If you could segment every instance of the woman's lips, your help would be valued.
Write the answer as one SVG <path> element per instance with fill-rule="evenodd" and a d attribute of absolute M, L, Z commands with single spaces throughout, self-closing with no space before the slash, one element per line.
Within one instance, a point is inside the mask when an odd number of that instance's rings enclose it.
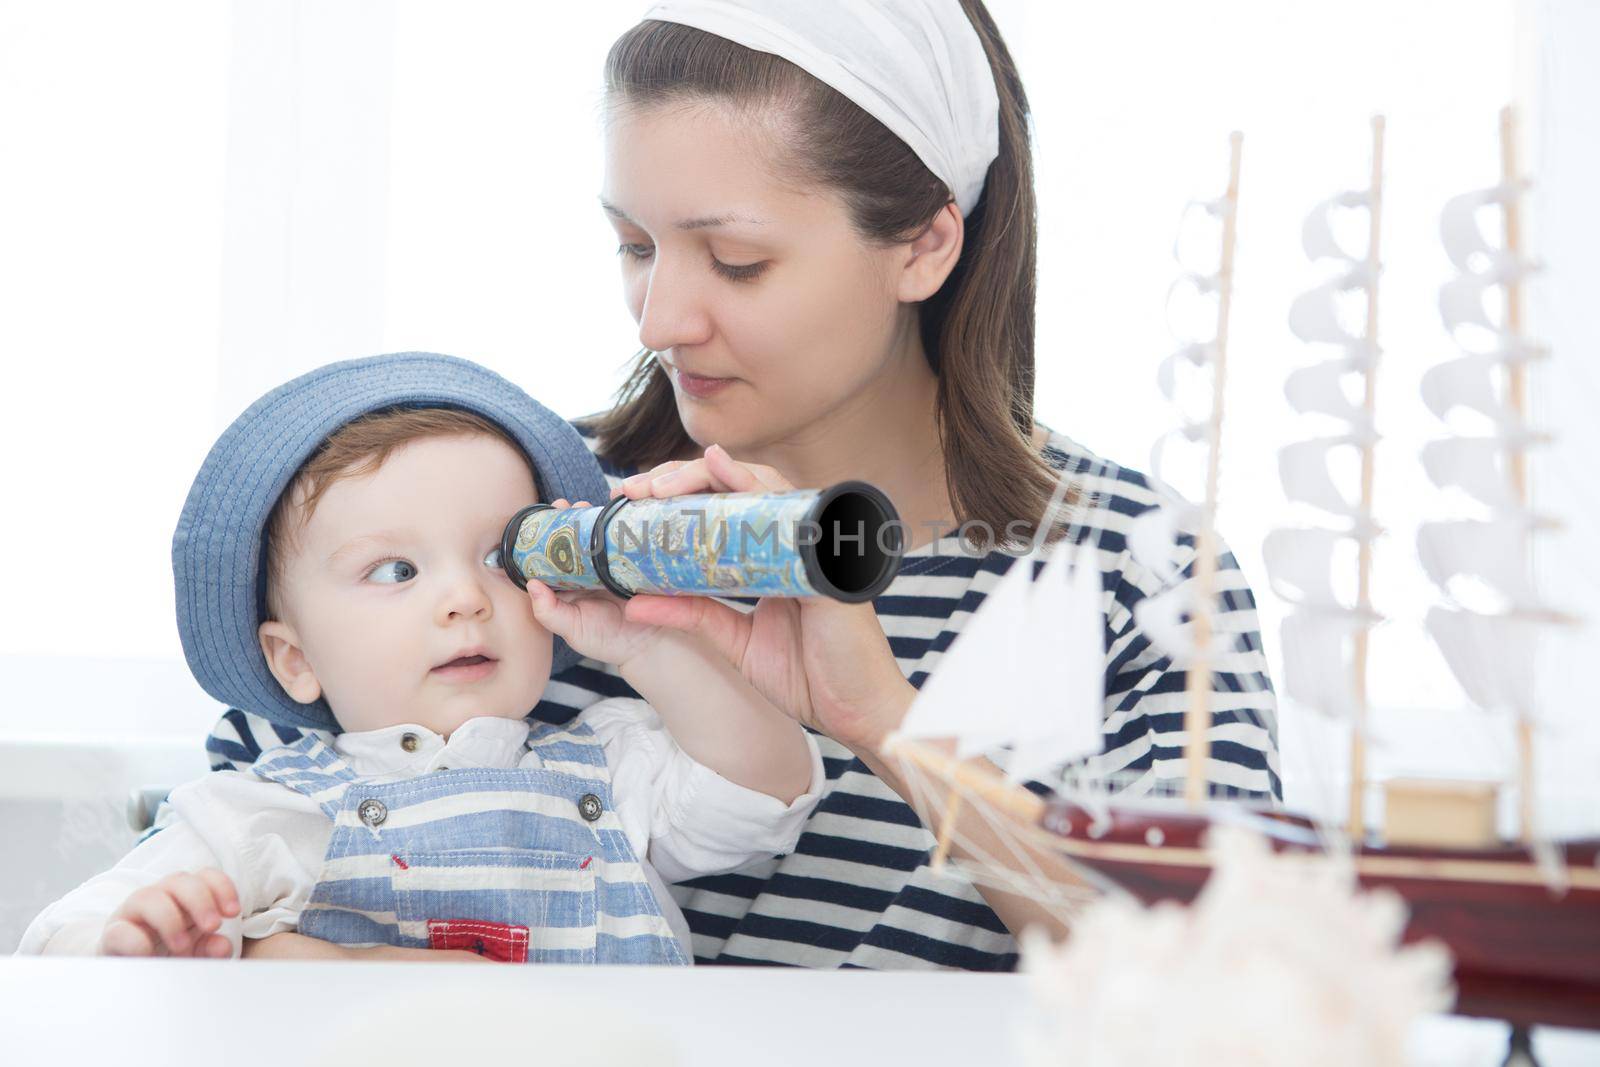
<path fill-rule="evenodd" d="M 681 389 L 696 398 L 702 399 L 709 398 L 737 380 L 733 378 L 714 378 L 690 374 L 681 370 L 674 370 Z"/>
<path fill-rule="evenodd" d="M 471 682 L 487 677 L 496 669 L 498 661 L 480 656 L 474 656 L 455 660 L 432 669 L 430 675 L 446 682 Z"/>

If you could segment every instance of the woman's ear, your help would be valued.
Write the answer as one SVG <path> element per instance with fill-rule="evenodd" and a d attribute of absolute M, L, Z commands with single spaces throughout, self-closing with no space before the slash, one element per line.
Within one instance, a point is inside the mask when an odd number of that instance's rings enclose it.
<path fill-rule="evenodd" d="M 282 621 L 262 622 L 258 628 L 258 638 L 269 669 L 291 698 L 302 704 L 311 704 L 322 695 L 321 686 L 302 650 L 298 636 L 292 627 Z"/>
<path fill-rule="evenodd" d="M 903 302 L 919 302 L 927 299 L 939 290 L 957 263 L 964 241 L 964 221 L 956 204 L 952 201 L 937 213 L 925 231 L 908 245 L 908 257 L 903 263 L 898 284 L 897 298 Z"/>

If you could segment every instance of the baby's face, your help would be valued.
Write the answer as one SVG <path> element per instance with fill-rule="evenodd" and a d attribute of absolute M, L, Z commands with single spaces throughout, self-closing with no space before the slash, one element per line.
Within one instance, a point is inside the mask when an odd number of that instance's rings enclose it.
<path fill-rule="evenodd" d="M 512 513 L 538 499 L 527 463 L 504 442 L 482 434 L 418 440 L 396 450 L 375 473 L 337 481 L 326 491 L 287 560 L 281 592 L 283 623 L 298 639 L 304 675 L 295 676 L 293 656 L 273 668 L 293 698 L 307 703 L 322 694 L 346 732 L 412 723 L 445 735 L 473 716 L 521 718 L 540 700 L 552 663 L 552 636 L 534 620 L 526 593 L 518 589 L 499 565 L 501 535 Z M 448 665 L 467 656 L 471 665 Z"/>

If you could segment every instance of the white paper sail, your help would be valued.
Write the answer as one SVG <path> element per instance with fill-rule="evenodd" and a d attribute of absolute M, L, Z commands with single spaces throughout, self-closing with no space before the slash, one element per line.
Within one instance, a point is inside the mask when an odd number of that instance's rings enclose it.
<path fill-rule="evenodd" d="M 1492 331 L 1499 329 L 1486 307 L 1486 297 L 1489 289 L 1499 281 L 1494 276 L 1468 274 L 1455 277 L 1444 284 L 1439 291 L 1439 309 L 1447 331 L 1454 334 L 1468 325 Z"/>
<path fill-rule="evenodd" d="M 1441 363 L 1429 368 L 1422 377 L 1420 389 L 1425 405 L 1440 420 L 1447 421 L 1455 410 L 1462 408 L 1478 413 L 1502 426 L 1511 425 L 1516 419 L 1516 414 L 1502 402 L 1495 387 L 1492 373 L 1498 362 L 1493 356 L 1472 354 Z"/>
<path fill-rule="evenodd" d="M 1313 261 L 1325 258 L 1337 259 L 1350 263 L 1363 262 L 1366 255 L 1346 248 L 1339 243 L 1334 234 L 1332 219 L 1336 211 L 1343 209 L 1368 208 L 1371 203 L 1370 190 L 1340 192 L 1314 207 L 1307 216 L 1302 226 L 1302 245 L 1307 258 Z"/>
<path fill-rule="evenodd" d="M 1328 419 L 1334 432 L 1290 443 L 1279 451 L 1279 475 L 1287 498 L 1340 520 L 1338 528 L 1307 527 L 1272 530 L 1263 544 L 1264 559 L 1273 591 L 1293 606 L 1281 629 L 1284 660 L 1283 691 L 1295 700 L 1332 717 L 1352 717 L 1357 707 L 1351 637 L 1379 621 L 1370 608 L 1342 603 L 1334 584 L 1335 555 L 1341 542 L 1366 542 L 1377 536 L 1378 528 L 1359 497 L 1336 483 L 1330 462 L 1335 450 L 1350 450 L 1358 456 L 1378 440 L 1371 412 L 1347 392 L 1347 377 L 1360 374 L 1363 395 L 1380 353 L 1365 324 L 1352 330 L 1340 316 L 1340 305 L 1358 296 L 1364 309 L 1373 298 L 1379 270 L 1366 253 L 1339 244 L 1331 220 L 1338 210 L 1372 210 L 1377 189 L 1339 193 L 1313 208 L 1301 230 L 1307 258 L 1339 262 L 1342 271 L 1299 296 L 1289 308 L 1291 332 L 1307 344 L 1335 348 L 1332 356 L 1291 371 L 1284 384 L 1285 397 L 1299 414 Z"/>
<path fill-rule="evenodd" d="M 1449 591 L 1460 577 L 1476 578 L 1499 594 L 1511 611 L 1540 611 L 1530 572 L 1529 544 L 1534 522 L 1528 517 L 1516 516 L 1487 521 L 1460 520 L 1425 523 L 1419 528 L 1417 543 L 1419 559 L 1426 574 L 1441 590 Z"/>
<path fill-rule="evenodd" d="M 1320 362 L 1296 369 L 1286 379 L 1284 392 L 1296 413 L 1327 415 L 1366 432 L 1371 432 L 1370 421 L 1362 405 L 1351 399 L 1343 384 L 1352 371 L 1365 371 L 1369 365 L 1362 359 L 1340 359 Z"/>
<path fill-rule="evenodd" d="M 1033 709 L 1025 720 L 1034 728 L 1015 741 L 1005 762 L 1008 777 L 1014 781 L 1028 780 L 1068 761 L 1099 753 L 1103 746 L 1105 626 L 1101 577 L 1092 548 L 1076 548 L 1070 552 L 1058 549 L 1039 577 L 1031 603 L 1033 623 L 1027 653 L 1029 661 L 1050 662 L 1052 680 L 1044 709 Z"/>
<path fill-rule="evenodd" d="M 1336 718 L 1350 718 L 1356 707 L 1350 637 L 1357 632 L 1370 627 L 1378 620 L 1372 613 L 1338 610 L 1297 609 L 1285 619 L 1281 630 L 1284 665 L 1283 689 L 1290 697 L 1315 710 Z"/>
<path fill-rule="evenodd" d="M 1514 319 L 1499 310 L 1511 306 L 1508 288 L 1539 266 L 1490 240 L 1480 222 L 1482 208 L 1493 205 L 1505 212 L 1528 184 L 1518 180 L 1452 197 L 1441 214 L 1440 233 L 1447 254 L 1459 273 L 1440 288 L 1439 305 L 1443 322 L 1464 353 L 1427 370 L 1420 391 L 1427 407 L 1443 422 L 1464 410 L 1479 417 L 1489 432 L 1460 433 L 1429 442 L 1422 451 L 1423 468 L 1436 486 L 1461 490 L 1488 512 L 1485 516 L 1424 523 L 1417 533 L 1417 553 L 1424 571 L 1446 600 L 1428 613 L 1426 627 L 1472 703 L 1485 710 L 1510 713 L 1526 720 L 1535 718 L 1534 659 L 1540 631 L 1558 616 L 1541 604 L 1532 579 L 1532 537 L 1547 522 L 1531 512 L 1524 485 L 1514 480 L 1513 459 L 1543 441 L 1498 381 L 1547 351 L 1513 330 Z M 1497 609 L 1467 610 L 1472 588 L 1489 590 L 1501 601 Z M 1488 346 L 1469 349 L 1467 327 L 1492 338 Z"/>
<path fill-rule="evenodd" d="M 1458 488 L 1485 506 L 1497 512 L 1513 512 L 1521 509 L 1521 501 L 1508 476 L 1506 458 L 1511 451 L 1526 448 L 1530 442 L 1529 434 L 1507 433 L 1481 437 L 1455 437 L 1438 439 L 1425 444 L 1421 453 L 1425 471 L 1429 479 L 1439 488 Z"/>
<path fill-rule="evenodd" d="M 1354 266 L 1344 273 L 1300 295 L 1291 304 L 1289 323 L 1292 332 L 1300 339 L 1308 343 L 1333 344 L 1352 348 L 1364 345 L 1363 337 L 1345 327 L 1338 310 L 1342 294 L 1368 291 L 1371 285 L 1370 272 L 1363 266 Z"/>
<path fill-rule="evenodd" d="M 1210 659 L 1235 650 L 1234 635 L 1214 632 L 1204 649 L 1197 648 L 1193 618 L 1201 606 L 1193 578 L 1186 577 L 1177 560 L 1180 555 L 1192 557 L 1192 549 L 1179 547 L 1179 534 L 1190 534 L 1190 542 L 1202 518 L 1200 507 L 1176 498 L 1137 515 L 1128 526 L 1127 541 L 1131 557 L 1168 588 L 1134 603 L 1135 622 L 1155 646 L 1181 667 L 1202 658 Z"/>
<path fill-rule="evenodd" d="M 1186 579 L 1182 584 L 1135 602 L 1133 612 L 1136 624 L 1153 645 L 1169 657 L 1175 666 L 1182 668 L 1201 660 L 1209 662 L 1236 649 L 1236 637 L 1233 633 L 1213 631 L 1203 649 L 1198 643 L 1194 618 L 1202 606 L 1193 579 Z"/>
<path fill-rule="evenodd" d="M 1336 436 L 1315 438 L 1292 443 L 1279 451 L 1279 472 L 1285 493 L 1291 501 L 1308 504 L 1332 515 L 1358 519 L 1361 515 L 1360 501 L 1348 498 L 1335 482 L 1329 466 L 1329 454 L 1336 448 L 1360 448 L 1374 440 L 1376 436 L 1369 431 L 1362 429 L 1357 432 Z"/>
<path fill-rule="evenodd" d="M 1164 397 L 1170 401 L 1177 401 L 1177 370 L 1179 365 L 1185 363 L 1197 368 L 1204 367 L 1211 357 L 1212 346 L 1204 343 L 1188 343 L 1181 346 L 1164 358 L 1158 367 L 1157 378 L 1158 387 Z"/>
<path fill-rule="evenodd" d="M 1263 557 L 1274 593 L 1291 603 L 1324 609 L 1337 609 L 1343 607 L 1335 593 L 1332 582 L 1333 555 L 1338 543 L 1345 535 L 1333 530 L 1318 528 L 1282 528 L 1271 531 L 1263 543 Z"/>
<path fill-rule="evenodd" d="M 979 607 L 923 685 L 895 736 L 914 739 L 956 739 L 958 757 L 993 755 L 1013 780 L 1022 780 L 1078 758 L 1099 753 L 1102 742 L 1104 647 L 1104 619 L 1099 571 L 1091 549 L 1079 549 L 1058 543 L 1037 582 L 1031 557 L 1016 560 Z"/>
<path fill-rule="evenodd" d="M 1493 616 L 1435 606 L 1427 615 L 1426 626 L 1472 703 L 1482 709 L 1532 717 L 1535 702 L 1533 671 L 1536 642 L 1544 623 L 1535 618 L 1509 614 Z"/>
<path fill-rule="evenodd" d="M 1509 258 L 1505 252 L 1486 237 L 1479 221 L 1479 209 L 1494 203 L 1503 210 L 1504 206 L 1528 187 L 1526 180 L 1458 194 L 1447 202 L 1440 216 L 1440 237 L 1447 255 L 1454 266 L 1462 273 L 1480 273 L 1492 270 L 1506 263 Z"/>
<path fill-rule="evenodd" d="M 1208 424 L 1201 422 L 1187 422 L 1158 437 L 1152 447 L 1149 464 L 1150 475 L 1158 482 L 1165 482 L 1166 455 L 1173 445 L 1182 442 L 1192 446 L 1206 440 L 1208 432 Z"/>
<path fill-rule="evenodd" d="M 1027 625 L 1033 580 L 1033 560 L 1019 557 L 997 581 L 922 686 L 899 731 L 907 737 L 956 739 L 958 756 L 965 759 L 1001 745 L 1012 735 L 1012 710 L 1038 706 L 1022 657 L 1022 634 Z"/>
<path fill-rule="evenodd" d="M 1138 563 L 1166 584 L 1176 584 L 1183 577 L 1174 560 L 1175 543 L 1180 530 L 1193 530 L 1199 516 L 1199 509 L 1184 502 L 1170 502 L 1142 512 L 1131 521 L 1127 534 L 1127 542 L 1131 554 Z"/>
<path fill-rule="evenodd" d="M 1186 254 L 1186 237 L 1198 227 L 1191 226 L 1191 221 L 1197 214 L 1204 214 L 1213 224 L 1226 218 L 1232 209 L 1229 199 L 1225 195 L 1217 198 L 1190 200 L 1181 212 L 1177 231 L 1172 248 L 1172 259 L 1186 270 L 1195 271 L 1196 266 L 1192 261 L 1192 257 Z M 1206 264 L 1205 269 L 1211 270 L 1212 264 Z"/>

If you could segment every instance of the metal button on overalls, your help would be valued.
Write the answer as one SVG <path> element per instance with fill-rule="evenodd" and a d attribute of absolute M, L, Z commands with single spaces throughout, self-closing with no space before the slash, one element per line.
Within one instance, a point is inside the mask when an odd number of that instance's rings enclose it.
<path fill-rule="evenodd" d="M 387 819 L 387 808 L 382 802 L 376 799 L 368 799 L 361 802 L 358 808 L 358 816 L 363 823 L 374 828 L 382 824 Z"/>
<path fill-rule="evenodd" d="M 602 802 L 595 794 L 589 793 L 583 795 L 578 802 L 578 810 L 583 819 L 590 822 L 594 822 L 600 818 L 603 810 Z"/>
<path fill-rule="evenodd" d="M 408 732 L 403 734 L 400 740 L 400 744 L 403 750 L 409 753 L 417 751 L 419 743 L 419 738 L 413 733 Z"/>

